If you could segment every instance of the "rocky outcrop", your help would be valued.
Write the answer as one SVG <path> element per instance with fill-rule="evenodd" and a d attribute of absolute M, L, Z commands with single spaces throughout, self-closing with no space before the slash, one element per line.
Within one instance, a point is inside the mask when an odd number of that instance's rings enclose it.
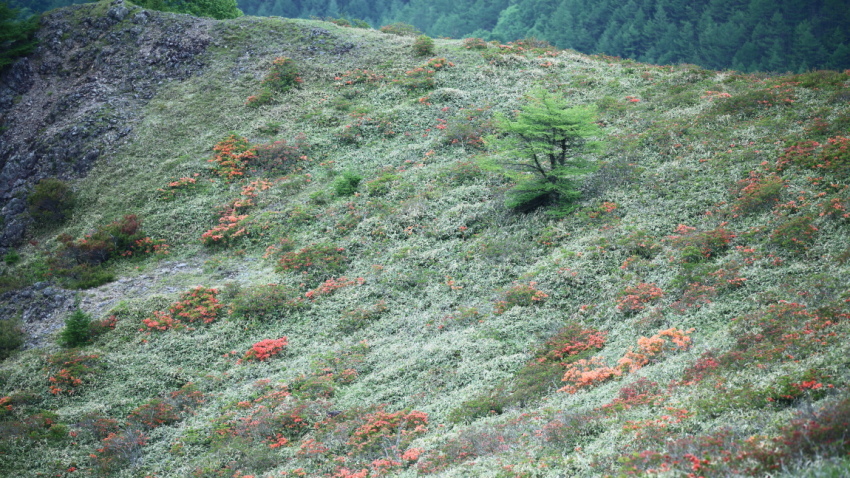
<path fill-rule="evenodd" d="M 29 219 L 23 198 L 37 181 L 46 177 L 72 179 L 84 176 L 99 158 L 104 157 L 130 137 L 144 105 L 168 82 L 186 79 L 204 70 L 203 54 L 210 43 L 210 30 L 215 20 L 143 10 L 116 0 L 111 3 L 84 4 L 53 11 L 44 15 L 38 35 L 39 45 L 31 55 L 18 61 L 0 77 L 0 215 L 3 221 L 0 236 L 0 253 L 22 242 Z"/>

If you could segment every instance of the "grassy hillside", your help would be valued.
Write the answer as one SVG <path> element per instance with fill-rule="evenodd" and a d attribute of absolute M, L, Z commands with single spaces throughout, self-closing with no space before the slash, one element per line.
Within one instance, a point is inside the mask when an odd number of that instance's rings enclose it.
<path fill-rule="evenodd" d="M 79 292 L 80 308 L 99 324 L 91 342 L 74 349 L 55 343 L 14 353 L 0 364 L 0 474 L 11 476 L 461 476 L 845 476 L 850 448 L 848 381 L 850 189 L 850 75 L 833 71 L 770 78 L 704 70 L 690 65 L 658 66 L 523 45 L 470 47 L 462 41 L 436 39 L 433 54 L 415 56 L 412 37 L 313 21 L 247 17 L 213 24 L 203 75 L 165 85 L 148 104 L 131 140 L 72 185 L 78 197 L 70 219 L 62 227 L 38 233 L 4 269 L 8 276 L 50 280 L 80 286 L 67 261 L 96 249 L 97 230 L 116 238 L 132 213 L 151 242 L 127 247 L 84 277 L 118 279 Z M 600 167 L 583 180 L 580 208 L 564 218 L 512 212 L 503 203 L 511 181 L 481 166 L 493 157 L 494 114 L 514 115 L 537 86 L 559 94 L 576 106 L 596 106 L 607 147 L 590 158 Z M 288 91 L 262 95 L 276 58 L 291 58 L 299 78 Z"/>

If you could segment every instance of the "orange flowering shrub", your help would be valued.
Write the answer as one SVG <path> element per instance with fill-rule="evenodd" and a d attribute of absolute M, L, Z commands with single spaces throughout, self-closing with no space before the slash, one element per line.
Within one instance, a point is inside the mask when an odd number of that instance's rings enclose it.
<path fill-rule="evenodd" d="M 645 307 L 645 304 L 656 301 L 664 296 L 662 289 L 651 283 L 640 283 L 636 285 L 627 287 L 620 293 L 620 297 L 617 302 L 617 309 L 622 312 L 626 313 L 642 311 Z"/>
<path fill-rule="evenodd" d="M 278 339 L 265 339 L 254 344 L 244 355 L 243 360 L 250 361 L 264 361 L 271 357 L 279 354 L 288 344 L 288 340 L 285 336 Z"/>
<path fill-rule="evenodd" d="M 257 157 L 256 148 L 250 145 L 246 138 L 231 134 L 213 147 L 214 157 L 207 162 L 214 163 L 214 172 L 226 180 L 231 181 L 244 175 L 249 163 Z"/>
<path fill-rule="evenodd" d="M 692 340 L 687 334 L 691 333 L 693 329 L 685 331 L 675 328 L 670 328 L 659 332 L 651 337 L 642 337 L 638 339 L 638 351 L 630 350 L 619 360 L 616 367 L 608 367 L 600 356 L 577 361 L 569 365 L 561 380 L 568 384 L 558 390 L 572 394 L 583 388 L 589 387 L 605 381 L 611 378 L 636 371 L 665 353 L 689 349 Z"/>
<path fill-rule="evenodd" d="M 99 365 L 101 361 L 100 356 L 96 354 L 84 355 L 75 350 L 66 351 L 51 356 L 47 359 L 49 366 L 50 374 L 48 378 L 49 386 L 49 391 L 54 395 L 71 395 L 75 393 L 79 387 L 83 385 L 89 377 L 100 370 Z"/>
<path fill-rule="evenodd" d="M 375 448 L 384 448 L 389 442 L 396 453 L 402 449 L 406 449 L 409 444 L 414 438 L 427 432 L 428 416 L 425 412 L 404 410 L 393 412 L 386 412 L 381 409 L 364 417 L 365 422 L 352 433 L 348 441 L 349 445 L 360 451 Z"/>
<path fill-rule="evenodd" d="M 600 357 L 594 357 L 590 359 L 581 360 L 569 365 L 561 380 L 568 383 L 557 391 L 573 394 L 580 390 L 608 380 L 608 379 L 622 375 L 622 370 L 618 368 L 612 368 L 605 365 L 604 360 Z"/>
<path fill-rule="evenodd" d="M 682 330 L 672 327 L 669 329 L 663 330 L 650 337 L 642 337 L 638 339 L 638 351 L 628 351 L 618 362 L 617 368 L 624 372 L 634 372 L 638 370 L 660 356 L 665 353 L 683 350 L 687 350 L 691 344 L 691 340 L 690 336 L 686 335 L 692 333 L 694 329 Z"/>
<path fill-rule="evenodd" d="M 167 312 L 153 311 L 153 317 L 144 319 L 143 323 L 149 331 L 162 331 L 172 329 L 181 329 L 187 327 L 186 323 L 202 322 L 208 324 L 216 320 L 221 314 L 224 306 L 216 297 L 218 293 L 217 289 L 199 286 L 191 290 L 183 293 L 178 301 L 172 304 Z"/>
<path fill-rule="evenodd" d="M 176 180 L 169 182 L 168 185 L 157 190 L 160 194 L 160 199 L 167 201 L 172 200 L 178 196 L 182 192 L 193 190 L 197 185 L 197 179 L 200 173 L 195 173 L 190 177 L 182 177 Z"/>

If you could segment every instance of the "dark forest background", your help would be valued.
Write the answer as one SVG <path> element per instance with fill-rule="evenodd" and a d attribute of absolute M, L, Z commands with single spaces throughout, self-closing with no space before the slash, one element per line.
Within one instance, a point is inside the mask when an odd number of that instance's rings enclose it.
<path fill-rule="evenodd" d="M 814 69 L 850 69 L 850 3 L 846 0 L 630 0 L 626 2 L 619 0 L 237 0 L 240 8 L 247 15 L 299 18 L 322 17 L 361 19 L 376 27 L 396 22 L 412 24 L 429 36 L 459 38 L 474 37 L 505 42 L 532 37 L 584 53 L 603 53 L 655 64 L 693 63 L 711 69 L 733 69 L 741 71 L 798 72 Z M 33 13 L 69 4 L 74 0 L 11 0 L 10 5 Z"/>

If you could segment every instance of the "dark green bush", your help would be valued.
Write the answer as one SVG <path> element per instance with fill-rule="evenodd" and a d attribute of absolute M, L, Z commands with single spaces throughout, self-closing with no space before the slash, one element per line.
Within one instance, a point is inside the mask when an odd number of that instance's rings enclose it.
<path fill-rule="evenodd" d="M 284 57 L 278 57 L 272 63 L 272 67 L 266 76 L 263 81 L 263 85 L 271 90 L 283 93 L 299 86 L 303 81 L 299 75 L 298 68 L 294 60 Z"/>
<path fill-rule="evenodd" d="M 3 258 L 5 264 L 10 265 L 10 266 L 16 264 L 20 261 L 20 255 L 15 250 L 11 250 L 5 254 Z"/>
<path fill-rule="evenodd" d="M 503 399 L 494 395 L 486 395 L 463 402 L 458 408 L 449 413 L 447 418 L 450 423 L 469 423 L 479 418 L 494 415 L 499 415 L 503 413 L 504 407 Z"/>
<path fill-rule="evenodd" d="M 802 253 L 808 250 L 819 230 L 813 224 L 813 217 L 806 215 L 789 219 L 777 227 L 771 235 L 769 240 L 771 244 L 787 250 L 793 253 Z"/>
<path fill-rule="evenodd" d="M 24 332 L 22 331 L 19 318 L 9 318 L 0 320 L 0 360 L 6 359 L 16 350 L 24 344 Z"/>
<path fill-rule="evenodd" d="M 426 56 L 434 54 L 434 44 L 433 40 L 429 37 L 425 35 L 420 35 L 415 40 L 412 47 L 415 55 L 418 56 Z"/>
<path fill-rule="evenodd" d="M 71 348 L 86 345 L 91 341 L 90 330 L 92 319 L 90 315 L 78 308 L 65 320 L 65 327 L 60 333 L 59 341 L 63 346 Z"/>
<path fill-rule="evenodd" d="M 0 72 L 8 66 L 12 64 L 16 59 L 29 53 L 33 50 L 37 42 L 34 36 L 35 32 L 38 28 L 39 20 L 39 16 L 34 16 L 24 21 L 17 21 L 19 10 L 9 8 L 5 2 L 0 2 L 0 46 Z"/>
<path fill-rule="evenodd" d="M 60 224 L 69 217 L 75 202 L 75 195 L 68 184 L 56 178 L 45 178 L 38 182 L 31 193 L 26 197 L 30 214 L 38 226 L 47 226 Z"/>
<path fill-rule="evenodd" d="M 232 300 L 230 312 L 235 316 L 252 319 L 269 320 L 282 318 L 289 312 L 307 306 L 298 290 L 279 284 L 268 284 L 237 291 Z"/>
<path fill-rule="evenodd" d="M 336 195 L 342 197 L 352 196 L 357 190 L 362 178 L 359 174 L 347 171 L 335 179 L 332 186 Z"/>

